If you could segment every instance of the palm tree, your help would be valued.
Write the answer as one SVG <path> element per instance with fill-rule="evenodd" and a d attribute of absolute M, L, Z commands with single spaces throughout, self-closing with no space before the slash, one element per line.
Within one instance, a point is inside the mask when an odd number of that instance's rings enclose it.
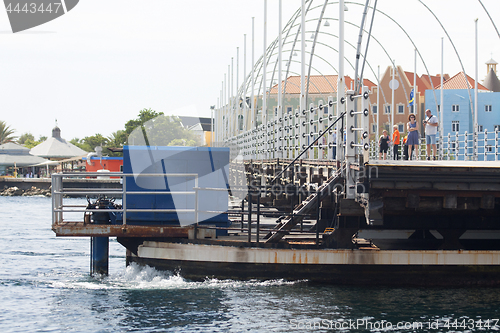
<path fill-rule="evenodd" d="M 0 144 L 3 144 L 9 142 L 13 142 L 16 137 L 17 136 L 13 136 L 14 130 L 9 127 L 5 122 L 0 120 Z"/>

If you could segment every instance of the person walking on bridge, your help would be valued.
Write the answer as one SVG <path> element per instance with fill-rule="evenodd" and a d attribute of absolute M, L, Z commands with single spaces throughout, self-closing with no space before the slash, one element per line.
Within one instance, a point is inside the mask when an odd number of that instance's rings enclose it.
<path fill-rule="evenodd" d="M 389 148 L 389 144 L 391 140 L 389 135 L 388 134 L 387 130 L 383 130 L 383 133 L 379 139 L 379 148 L 380 146 L 379 155 L 379 159 L 382 159 L 382 155 L 385 161 L 387 158 L 387 153 Z"/>
<path fill-rule="evenodd" d="M 431 110 L 427 109 L 425 112 L 426 118 L 423 122 L 425 128 L 426 142 L 426 146 L 427 160 L 430 160 L 430 151 L 431 145 L 433 152 L 433 160 L 437 160 L 436 152 L 437 148 L 436 143 L 436 137 L 438 125 L 438 121 L 436 116 L 432 115 Z"/>
<path fill-rule="evenodd" d="M 409 158 L 411 161 L 412 157 L 412 147 L 414 151 L 415 149 L 415 155 L 418 160 L 418 146 L 419 142 L 418 125 L 416 121 L 416 118 L 414 114 L 410 114 L 408 120 L 409 118 L 409 122 L 407 123 L 408 137 L 407 141 Z"/>
<path fill-rule="evenodd" d="M 394 125 L 393 128 L 392 143 L 393 141 L 393 159 L 395 160 L 399 160 L 400 158 L 399 150 L 400 140 L 400 133 L 398 129 L 398 125 Z"/>

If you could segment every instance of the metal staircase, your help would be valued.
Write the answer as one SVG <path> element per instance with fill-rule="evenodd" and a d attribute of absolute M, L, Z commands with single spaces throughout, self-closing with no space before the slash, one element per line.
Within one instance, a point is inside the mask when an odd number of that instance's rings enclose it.
<path fill-rule="evenodd" d="M 294 208 L 292 213 L 288 215 L 280 217 L 277 221 L 278 223 L 275 228 L 268 233 L 265 237 L 267 243 L 277 243 L 304 218 L 304 215 L 312 209 L 316 207 L 318 198 L 320 200 L 329 194 L 337 184 L 341 183 L 343 180 L 341 171 L 338 171 L 319 187 L 316 193 L 312 194 Z"/>

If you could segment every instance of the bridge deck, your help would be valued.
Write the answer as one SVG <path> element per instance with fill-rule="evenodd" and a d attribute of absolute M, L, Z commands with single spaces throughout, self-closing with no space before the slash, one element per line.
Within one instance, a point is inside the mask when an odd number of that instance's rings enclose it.
<path fill-rule="evenodd" d="M 444 160 L 438 161 L 416 160 L 370 160 L 366 165 L 377 166 L 395 166 L 426 167 L 439 167 L 462 168 L 496 168 L 500 171 L 500 161 L 464 161 Z"/>

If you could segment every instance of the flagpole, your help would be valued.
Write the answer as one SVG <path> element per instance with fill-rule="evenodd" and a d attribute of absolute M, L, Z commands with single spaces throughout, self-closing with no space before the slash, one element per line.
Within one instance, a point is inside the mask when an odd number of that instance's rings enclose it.
<path fill-rule="evenodd" d="M 476 17 L 475 24 L 475 88 L 475 92 L 474 119 L 474 140 L 475 144 L 474 151 L 474 160 L 477 160 L 477 147 L 478 125 L 478 20 Z"/>
<path fill-rule="evenodd" d="M 264 42 L 263 49 L 264 47 L 263 54 L 263 58 L 262 77 L 263 85 L 262 112 L 261 117 L 263 125 L 267 126 L 267 72 L 267 27 L 267 0 L 264 0 L 264 23 L 263 28 L 264 32 L 263 37 L 263 44 Z M 268 128 L 264 128 L 264 138 L 265 142 L 264 145 L 265 150 L 262 159 L 269 158 L 268 150 L 269 148 L 268 144 L 269 138 Z"/>
<path fill-rule="evenodd" d="M 283 129 L 284 121 L 284 114 L 282 104 L 282 0 L 279 0 L 279 39 L 278 44 L 279 42 L 278 61 L 278 108 L 277 112 L 278 116 L 278 127 L 279 129 L 278 134 L 279 138 L 278 145 L 279 150 L 278 157 L 284 157 L 283 148 L 284 143 L 283 139 L 284 133 Z"/>
<path fill-rule="evenodd" d="M 413 111 L 416 120 L 418 119 L 417 116 L 417 107 L 419 107 L 419 103 L 416 103 L 417 90 L 417 86 L 416 82 L 417 78 L 417 50 L 415 47 L 414 56 L 414 73 L 413 92 L 413 101 L 414 99 L 413 106 Z"/>
<path fill-rule="evenodd" d="M 441 93 L 440 99 L 439 122 L 439 127 L 438 125 L 439 130 L 440 146 L 440 150 L 439 154 L 441 161 L 443 158 L 442 154 L 443 150 L 443 143 L 444 135 L 443 130 L 444 126 L 443 122 L 444 100 L 444 86 L 443 88 L 444 80 L 444 76 L 443 78 L 444 72 L 444 39 L 442 36 L 441 58 L 441 85 L 440 89 Z"/>
<path fill-rule="evenodd" d="M 396 71 L 395 64 L 395 60 L 393 60 L 392 76 L 392 80 L 391 82 L 392 86 L 391 89 L 392 93 L 391 112 L 391 123 L 389 131 L 391 131 L 393 130 L 394 120 L 394 98 L 395 88 L 394 90 L 395 82 L 395 69 Z"/>
<path fill-rule="evenodd" d="M 345 94 L 345 88 L 344 65 L 344 25 L 345 21 L 344 16 L 344 9 L 345 7 L 344 0 L 339 0 L 339 49 L 338 53 L 339 61 L 338 71 L 337 92 L 337 119 L 345 110 L 345 103 L 342 103 L 342 99 L 344 98 Z M 343 123 L 337 125 L 336 138 L 337 145 L 336 152 L 336 159 L 337 163 L 343 160 L 344 156 L 344 139 L 340 134 L 345 130 L 340 126 L 343 126 Z"/>
<path fill-rule="evenodd" d="M 380 106 L 380 86 L 381 88 L 380 79 L 380 64 L 378 67 L 378 78 L 377 97 L 377 120 L 376 135 L 375 140 L 377 141 L 379 137 L 380 133 L 379 126 L 380 109 L 379 104 Z"/>

